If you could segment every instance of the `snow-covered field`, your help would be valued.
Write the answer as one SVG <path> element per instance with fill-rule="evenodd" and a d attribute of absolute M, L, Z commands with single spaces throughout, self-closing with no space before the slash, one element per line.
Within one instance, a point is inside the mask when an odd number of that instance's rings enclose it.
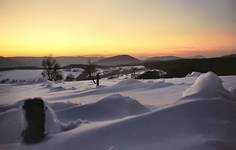
<path fill-rule="evenodd" d="M 33 70 L 29 69 L 22 70 L 20 69 L 15 69 L 17 70 L 0 71 L 0 81 L 5 80 L 9 80 L 8 83 L 17 83 L 21 84 L 24 83 L 26 84 L 31 83 L 42 82 L 43 81 L 42 74 L 42 70 L 40 69 Z M 62 70 L 63 76 L 65 78 L 70 74 L 76 77 L 80 75 L 83 71 L 85 69 L 79 68 L 73 68 L 71 69 L 66 69 Z"/>
<path fill-rule="evenodd" d="M 34 69 L 36 70 L 28 69 L 16 69 L 14 70 L 0 71 L 0 83 L 17 83 L 21 84 L 38 83 L 43 81 L 44 80 L 42 76 L 42 69 Z M 114 74 L 115 77 L 120 76 L 124 74 L 127 75 L 128 73 L 130 77 L 130 71 L 135 68 L 137 74 L 143 73 L 146 68 L 143 66 L 122 66 L 120 67 L 112 67 L 100 68 L 96 68 L 96 69 L 94 74 L 99 73 L 100 73 L 100 75 Z M 75 78 L 79 77 L 85 70 L 82 68 L 72 68 L 68 69 L 60 69 L 61 72 L 64 79 L 65 80 L 67 76 L 73 75 L 72 76 Z M 112 77 L 112 76 L 113 75 L 109 76 Z"/>
<path fill-rule="evenodd" d="M 219 77 L 213 73 L 210 72 L 206 74 L 189 75 L 189 77 L 181 78 L 150 80 L 139 80 L 125 79 L 128 77 L 122 77 L 115 79 L 101 79 L 101 87 L 97 87 L 90 81 L 82 81 L 58 83 L 48 82 L 21 85 L 17 84 L 0 84 L 0 150 L 47 150 L 51 149 L 62 150 L 158 150 L 236 150 L 236 76 L 223 76 Z M 41 97 L 47 102 L 48 112 L 48 135 L 42 143 L 31 145 L 26 145 L 21 143 L 21 133 L 24 122 L 21 108 L 23 100 L 32 97 Z"/>

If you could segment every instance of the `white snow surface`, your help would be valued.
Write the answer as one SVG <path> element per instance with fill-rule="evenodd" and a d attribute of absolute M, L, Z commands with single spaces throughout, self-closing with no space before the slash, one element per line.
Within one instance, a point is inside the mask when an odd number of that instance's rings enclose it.
<path fill-rule="evenodd" d="M 139 114 L 150 111 L 149 110 L 149 109 L 142 105 L 137 101 L 129 97 L 126 97 L 119 94 L 116 94 L 109 96 L 102 99 L 95 103 L 74 107 L 70 107 L 67 109 L 62 110 L 57 113 L 60 119 L 64 121 L 67 120 L 65 121 L 80 119 L 89 121 L 93 121 L 110 120 L 116 119 Z"/>
<path fill-rule="evenodd" d="M 30 82 L 35 81 L 35 82 L 39 80 L 42 80 L 42 74 L 41 76 L 42 70 L 38 69 L 40 70 L 31 70 L 27 69 L 25 70 L 21 70 L 15 69 L 17 70 L 1 71 L 0 72 L 0 81 L 5 79 L 9 79 L 10 81 L 13 80 L 30 81 Z"/>
<path fill-rule="evenodd" d="M 38 84 L 22 85 L 4 84 L 0 85 L 0 149 L 9 150 L 47 150 L 51 149 L 64 150 L 75 150 L 79 149 L 88 150 L 155 150 L 159 149 L 164 150 L 236 150 L 236 103 L 235 98 L 236 92 L 236 76 L 225 76 L 219 77 L 212 72 L 208 72 L 197 77 L 195 76 L 183 78 L 162 79 L 154 80 L 136 80 L 120 78 L 111 80 L 105 79 L 101 80 L 101 86 L 96 88 L 94 84 L 90 81 L 58 83 L 47 82 Z M 46 125 L 51 128 L 50 131 L 54 129 L 56 130 L 50 133 L 42 143 L 31 145 L 25 145 L 20 142 L 20 134 L 23 127 L 18 123 L 22 122 L 22 114 L 19 106 L 29 97 L 42 97 L 45 101 L 49 110 L 50 117 L 53 122 Z M 59 87 L 61 90 L 51 90 Z"/>

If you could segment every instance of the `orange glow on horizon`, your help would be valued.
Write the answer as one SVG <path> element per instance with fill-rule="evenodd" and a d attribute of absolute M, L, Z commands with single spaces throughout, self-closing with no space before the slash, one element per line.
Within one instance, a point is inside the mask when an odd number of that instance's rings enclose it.
<path fill-rule="evenodd" d="M 156 2 L 142 1 L 135 3 L 131 0 L 124 1 L 108 0 L 101 1 L 95 0 L 92 2 L 81 0 L 76 1 L 72 0 L 67 1 L 63 0 L 58 1 L 54 0 L 43 1 L 22 0 L 21 2 L 16 0 L 2 0 L 0 3 L 0 56 L 44 56 L 51 54 L 58 56 L 86 56 L 90 55 L 97 56 L 108 56 L 122 54 L 128 54 L 136 56 L 142 56 L 175 55 L 180 56 L 203 55 L 218 55 L 236 52 L 236 31 L 234 27 L 236 26 L 235 15 L 224 17 L 225 8 L 223 9 L 219 6 L 207 9 L 202 15 L 198 12 L 191 9 L 187 9 L 190 5 L 183 9 L 176 3 L 171 5 L 163 0 Z M 216 10 L 223 11 L 218 15 L 224 19 L 214 18 L 211 16 Z M 230 0 L 225 0 L 229 2 L 224 7 L 231 7 Z M 171 7 L 171 12 L 167 6 Z M 195 1 L 189 0 L 193 3 Z M 130 6 L 137 5 L 134 7 Z"/>

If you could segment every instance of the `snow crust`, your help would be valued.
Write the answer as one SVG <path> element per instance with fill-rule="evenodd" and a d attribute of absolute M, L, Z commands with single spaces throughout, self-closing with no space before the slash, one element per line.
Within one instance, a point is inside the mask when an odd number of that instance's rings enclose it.
<path fill-rule="evenodd" d="M 157 80 L 126 80 L 122 79 L 112 80 L 102 80 L 103 87 L 97 88 L 93 88 L 89 82 L 78 82 L 69 84 L 77 89 L 73 90 L 53 91 L 50 89 L 55 86 L 68 87 L 65 83 L 58 85 L 53 85 L 56 83 L 49 83 L 34 85 L 45 96 L 46 101 L 46 107 L 49 108 L 47 115 L 48 129 L 50 135 L 42 143 L 34 145 L 25 145 L 20 143 L 19 135 L 21 130 L 22 114 L 20 107 L 24 101 L 18 102 L 12 105 L 4 105 L 0 106 L 0 149 L 13 150 L 47 150 L 51 149 L 64 150 L 75 150 L 79 149 L 90 150 L 155 150 L 159 149 L 164 150 L 232 150 L 236 149 L 236 136 L 234 131 L 236 131 L 236 100 L 235 102 L 236 77 L 218 77 L 214 72 L 208 72 L 196 78 L 188 78 Z M 33 87 L 33 85 L 17 87 L 18 89 Z M 152 104 L 151 110 L 147 104 Z M 168 99 L 173 99 L 173 101 L 168 101 Z"/>

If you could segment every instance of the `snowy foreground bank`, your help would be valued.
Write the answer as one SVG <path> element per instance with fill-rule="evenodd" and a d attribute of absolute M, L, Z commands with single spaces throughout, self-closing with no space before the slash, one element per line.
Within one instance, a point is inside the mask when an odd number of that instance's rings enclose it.
<path fill-rule="evenodd" d="M 158 150 L 236 150 L 236 76 L 220 77 L 210 72 L 196 76 L 176 79 L 156 80 L 126 80 L 122 79 L 102 80 L 103 85 L 96 89 L 90 81 L 80 82 L 72 82 L 55 84 L 50 82 L 37 84 L 23 85 L 4 84 L 0 86 L 0 150 L 47 150 L 51 149 L 64 150 Z M 22 144 L 20 135 L 24 124 L 23 114 L 21 109 L 23 102 L 22 100 L 30 97 L 42 97 L 45 101 L 47 105 L 46 121 L 47 135 L 46 139 L 40 144 L 28 145 Z"/>

